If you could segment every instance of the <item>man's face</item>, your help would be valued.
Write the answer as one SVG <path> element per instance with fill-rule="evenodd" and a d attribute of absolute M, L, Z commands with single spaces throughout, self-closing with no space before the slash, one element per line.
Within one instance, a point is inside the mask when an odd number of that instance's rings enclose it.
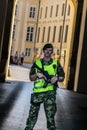
<path fill-rule="evenodd" d="M 44 56 L 46 57 L 50 57 L 53 51 L 53 49 L 51 48 L 46 48 L 44 51 Z"/>

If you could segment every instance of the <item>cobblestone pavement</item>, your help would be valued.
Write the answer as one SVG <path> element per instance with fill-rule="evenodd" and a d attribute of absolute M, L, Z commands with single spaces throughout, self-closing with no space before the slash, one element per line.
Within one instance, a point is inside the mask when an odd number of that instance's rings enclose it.
<path fill-rule="evenodd" d="M 2 83 L 0 83 L 0 130 L 24 130 L 30 106 L 30 96 L 32 92 L 33 84 L 33 82 L 28 81 L 24 79 L 24 81 L 18 81 L 18 79 L 14 79 L 13 81 L 11 76 L 10 79 L 6 81 L 8 82 Z M 55 118 L 56 122 L 57 130 L 87 130 L 87 95 L 85 94 L 76 93 L 65 89 L 59 88 L 57 91 L 57 101 L 56 99 L 57 107 L 57 112 Z M 37 122 L 35 126 L 34 130 L 47 130 L 46 125 L 46 120 L 44 111 L 43 106 L 43 104 L 42 103 L 40 110 Z M 21 67 L 18 68 L 18 70 L 12 66 L 17 73 L 18 71 L 17 75 L 21 73 L 21 77 L 27 77 L 29 73 L 29 68 Z M 26 69 L 27 69 L 26 71 L 28 71 L 26 75 L 25 68 Z M 19 66 L 14 66 L 17 67 Z"/>
<path fill-rule="evenodd" d="M 27 119 L 30 106 L 30 96 L 32 91 L 33 85 L 33 83 L 31 82 L 16 82 L 13 81 L 5 83 L 0 84 L 1 85 L 0 90 L 0 92 L 4 90 L 3 94 L 0 93 L 1 96 L 0 101 L 0 130 L 24 130 L 26 123 L 26 121 Z M 35 130 L 47 130 L 46 127 L 46 122 L 44 110 L 42 104 L 40 110 L 38 120 L 34 129 Z"/>
<path fill-rule="evenodd" d="M 9 77 L 8 75 L 7 80 L 14 81 L 21 81 L 30 82 L 29 77 L 29 73 L 31 65 L 24 64 L 23 66 L 17 65 L 10 65 L 9 68 Z"/>

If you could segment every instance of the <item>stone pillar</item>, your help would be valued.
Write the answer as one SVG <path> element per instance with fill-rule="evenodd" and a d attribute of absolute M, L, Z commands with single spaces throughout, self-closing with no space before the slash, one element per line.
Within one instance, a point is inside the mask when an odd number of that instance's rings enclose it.
<path fill-rule="evenodd" d="M 78 0 L 78 4 L 77 13 L 76 21 L 75 30 L 73 43 L 72 56 L 70 62 L 70 74 L 67 87 L 69 90 L 74 90 L 74 86 L 75 76 L 76 69 L 77 57 L 79 44 L 80 32 L 81 26 L 82 16 L 83 6 L 84 0 Z"/>
<path fill-rule="evenodd" d="M 85 0 L 84 1 L 82 14 L 81 27 L 80 32 L 79 45 L 78 49 L 77 62 L 76 67 L 75 78 L 74 87 L 74 91 L 75 91 L 82 93 L 86 93 L 87 95 L 87 1 Z"/>
<path fill-rule="evenodd" d="M 4 82 L 6 77 L 6 73 L 7 65 L 9 57 L 8 58 L 9 53 L 10 49 L 9 51 L 10 41 L 9 43 L 10 36 L 11 26 L 12 18 L 13 10 L 14 0 L 3 0 L 1 1 L 0 2 L 0 82 Z"/>

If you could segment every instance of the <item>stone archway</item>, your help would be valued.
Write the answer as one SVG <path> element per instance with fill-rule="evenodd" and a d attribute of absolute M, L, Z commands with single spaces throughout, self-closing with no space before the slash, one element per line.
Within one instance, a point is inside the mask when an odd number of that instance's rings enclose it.
<path fill-rule="evenodd" d="M 10 51 L 9 53 L 10 45 L 11 43 L 10 42 L 11 38 L 10 40 L 11 30 L 12 20 L 12 16 L 14 9 L 15 2 L 18 0 L 3 0 L 3 2 L 0 2 L 0 7 L 1 5 L 0 10 L 0 12 L 4 12 L 0 14 L 1 15 L 0 18 L 4 18 L 0 20 L 1 22 L 0 26 L 1 28 L 1 32 L 2 32 L 0 36 L 1 36 L 0 39 L 1 40 L 0 53 L 1 57 L 0 58 L 0 78 L 1 76 L 0 80 L 3 81 L 5 81 L 5 78 L 8 72 L 8 65 L 9 59 L 9 55 Z M 77 4 L 77 0 L 71 0 L 75 6 L 76 2 Z"/>
<path fill-rule="evenodd" d="M 68 88 L 69 90 L 73 90 L 79 92 L 87 93 L 86 81 L 87 67 L 86 68 L 87 64 L 86 65 L 87 56 L 86 58 L 87 52 L 87 41 L 86 43 L 87 39 L 87 26 L 86 28 L 87 24 L 87 1 L 85 0 L 78 0 L 78 3 L 77 14 L 75 27 L 74 38 L 73 45 L 72 54 L 70 62 L 70 72 L 68 84 Z"/>
<path fill-rule="evenodd" d="M 11 44 L 10 41 L 11 40 L 10 37 L 11 33 L 12 19 L 14 9 L 14 5 L 16 1 L 17 0 L 2 0 L 4 1 L 0 1 L 0 82 L 4 82 L 7 74 L 8 72 L 8 66 L 9 58 L 10 44 Z"/>
<path fill-rule="evenodd" d="M 11 42 L 9 41 L 11 40 L 10 37 L 12 32 L 11 31 L 13 17 L 12 17 L 13 15 L 14 7 L 16 0 L 2 0 L 4 1 L 0 1 L 0 82 L 4 82 L 6 78 L 6 76 L 8 72 L 9 57 L 10 53 L 9 51 L 10 51 Z M 78 3 L 77 14 L 75 26 L 75 30 L 73 44 L 72 54 L 70 62 L 70 72 L 68 84 L 68 89 L 72 90 L 74 89 L 74 85 L 76 69 L 77 56 L 79 43 L 80 35 L 81 24 L 82 20 L 83 4 L 85 0 L 72 0 L 72 1 L 74 5 Z M 81 90 L 79 86 L 78 85 L 79 90 L 78 88 L 79 92 Z M 85 92 L 85 87 L 84 90 Z M 76 90 L 77 92 L 77 89 Z"/>

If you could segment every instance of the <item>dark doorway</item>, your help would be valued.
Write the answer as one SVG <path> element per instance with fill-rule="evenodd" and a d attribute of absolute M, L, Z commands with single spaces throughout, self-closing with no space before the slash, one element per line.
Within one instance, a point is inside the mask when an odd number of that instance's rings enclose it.
<path fill-rule="evenodd" d="M 70 63 L 70 74 L 67 88 L 70 90 L 73 90 L 74 86 L 75 75 L 76 67 L 77 56 L 79 43 L 80 30 L 81 24 L 82 14 L 83 6 L 83 2 L 85 1 L 81 0 L 78 0 L 78 4 L 77 15 L 75 29 L 74 38 L 73 42 L 73 46 L 72 55 Z"/>

